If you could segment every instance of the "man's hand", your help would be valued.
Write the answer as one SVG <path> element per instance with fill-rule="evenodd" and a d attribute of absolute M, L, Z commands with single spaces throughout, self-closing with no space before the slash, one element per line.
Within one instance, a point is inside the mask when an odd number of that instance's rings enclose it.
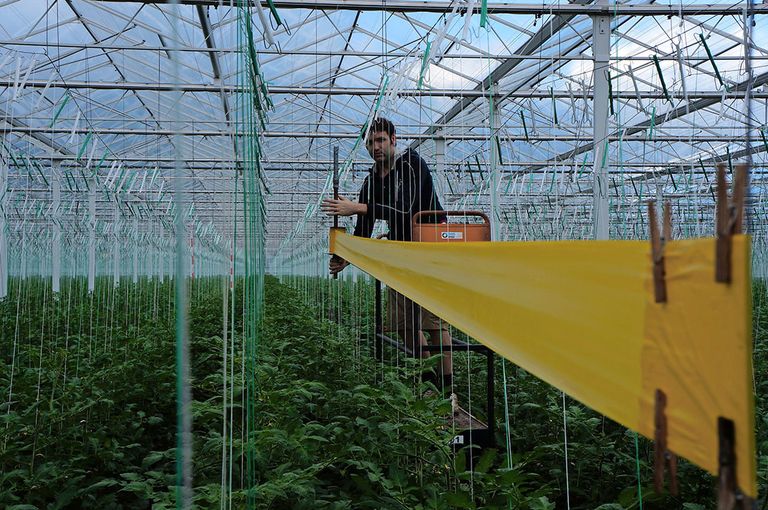
<path fill-rule="evenodd" d="M 366 214 L 367 210 L 367 205 L 362 203 L 354 202 L 346 198 L 340 196 L 339 199 L 325 199 L 321 204 L 321 210 L 331 216 L 350 216 L 356 214 Z"/>
<path fill-rule="evenodd" d="M 333 256 L 330 261 L 329 266 L 330 274 L 333 275 L 337 274 L 343 270 L 350 263 L 338 256 Z"/>

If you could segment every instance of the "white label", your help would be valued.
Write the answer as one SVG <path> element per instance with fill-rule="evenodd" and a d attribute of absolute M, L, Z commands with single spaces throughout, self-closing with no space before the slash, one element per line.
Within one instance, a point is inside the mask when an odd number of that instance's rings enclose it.
<path fill-rule="evenodd" d="M 464 444 L 464 436 L 460 434 L 461 435 L 456 435 L 450 442 L 449 444 L 454 445 L 459 445 Z"/>
<path fill-rule="evenodd" d="M 441 234 L 441 238 L 445 240 L 447 240 L 452 239 L 450 240 L 459 239 L 463 239 L 463 232 L 442 232 Z"/>

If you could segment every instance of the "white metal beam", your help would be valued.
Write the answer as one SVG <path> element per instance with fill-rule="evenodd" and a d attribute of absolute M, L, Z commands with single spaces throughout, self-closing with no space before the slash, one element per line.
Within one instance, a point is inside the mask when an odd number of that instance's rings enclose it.
<path fill-rule="evenodd" d="M 494 14 L 511 14 L 541 16 L 545 15 L 636 16 L 720 15 L 741 15 L 748 7 L 747 3 L 731 4 L 645 4 L 641 5 L 623 4 L 586 5 L 572 4 L 521 4 L 509 2 L 488 3 L 488 12 Z M 443 13 L 451 11 L 453 4 L 449 1 L 423 1 L 401 0 L 382 2 L 378 0 L 314 0 L 309 3 L 304 0 L 272 0 L 276 9 L 298 9 L 367 11 L 386 12 L 422 12 Z M 218 0 L 180 0 L 180 4 L 219 6 Z M 752 9 L 755 14 L 768 14 L 768 5 L 755 5 Z M 140 3 L 169 4 L 172 0 L 136 0 Z M 269 8 L 268 0 L 260 0 L 261 7 Z M 105 2 L 116 1 L 123 3 L 126 0 L 100 0 Z M 249 0 L 248 5 L 255 6 L 256 2 Z M 465 5 L 460 12 L 466 12 Z"/>
<path fill-rule="evenodd" d="M 593 214 L 594 227 L 593 234 L 594 239 L 609 239 L 608 168 L 607 164 L 608 142 L 609 88 L 608 78 L 610 49 L 611 20 L 608 16 L 592 16 L 593 26 L 593 34 L 592 38 L 594 59 L 593 72 L 594 93 L 593 104 L 593 152 L 594 156 L 593 169 L 594 173 Z"/>

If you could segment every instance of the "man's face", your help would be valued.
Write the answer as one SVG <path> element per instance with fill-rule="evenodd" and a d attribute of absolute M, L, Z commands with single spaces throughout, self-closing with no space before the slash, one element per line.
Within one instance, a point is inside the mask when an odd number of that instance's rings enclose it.
<path fill-rule="evenodd" d="M 376 163 L 381 163 L 392 160 L 395 154 L 395 147 L 396 139 L 394 135 L 390 137 L 384 130 L 370 133 L 366 143 L 366 147 L 369 153 Z"/>

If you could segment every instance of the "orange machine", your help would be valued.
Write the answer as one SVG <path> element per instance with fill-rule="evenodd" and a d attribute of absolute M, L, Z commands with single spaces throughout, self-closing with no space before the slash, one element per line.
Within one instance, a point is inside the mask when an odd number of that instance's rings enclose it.
<path fill-rule="evenodd" d="M 421 242 L 456 242 L 491 241 L 491 224 L 487 215 L 479 211 L 423 211 L 414 215 L 412 222 L 412 241 Z M 443 345 L 442 350 L 453 352 L 455 350 L 477 353 L 486 357 L 487 367 L 486 402 L 487 424 L 476 418 L 466 410 L 457 405 L 453 412 L 454 422 L 461 430 L 450 443 L 456 447 L 467 446 L 471 444 L 482 447 L 495 447 L 495 414 L 494 410 L 495 382 L 495 369 L 494 352 L 480 343 L 467 343 L 453 338 L 450 345 Z M 450 216 L 464 218 L 461 222 L 423 223 L 418 221 L 426 216 Z M 470 448 L 467 452 L 467 463 L 472 456 L 477 462 L 478 451 Z"/>
<path fill-rule="evenodd" d="M 424 242 L 452 242 L 491 241 L 490 220 L 485 213 L 478 211 L 422 211 L 414 215 L 412 222 L 412 240 Z M 431 215 L 459 216 L 466 218 L 481 219 L 480 223 L 459 222 L 455 223 L 446 222 L 440 223 L 420 223 L 418 219 Z"/>

